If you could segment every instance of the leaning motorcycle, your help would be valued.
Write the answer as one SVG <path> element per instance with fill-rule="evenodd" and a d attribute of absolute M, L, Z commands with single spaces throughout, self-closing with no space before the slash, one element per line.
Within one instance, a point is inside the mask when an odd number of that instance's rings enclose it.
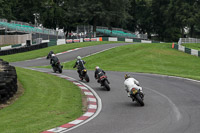
<path fill-rule="evenodd" d="M 132 99 L 132 101 L 136 101 L 138 103 L 142 106 L 144 106 L 144 101 L 143 103 L 144 97 L 144 95 L 141 91 L 134 88 L 132 88 L 130 95 L 130 96 Z"/>
<path fill-rule="evenodd" d="M 110 88 L 108 80 L 106 75 L 101 76 L 99 79 L 99 84 L 100 82 L 101 86 L 104 86 L 108 92 L 109 90 L 110 92 Z"/>
<path fill-rule="evenodd" d="M 89 77 L 87 73 L 87 71 L 88 70 L 85 69 L 81 70 L 80 75 L 79 75 L 81 80 L 85 79 L 87 83 L 88 82 L 90 81 Z"/>
<path fill-rule="evenodd" d="M 62 73 L 62 70 L 63 66 L 59 63 L 61 62 L 56 62 L 58 63 L 54 63 L 56 64 L 52 66 L 54 72 L 56 73 L 58 71 L 60 73 Z"/>

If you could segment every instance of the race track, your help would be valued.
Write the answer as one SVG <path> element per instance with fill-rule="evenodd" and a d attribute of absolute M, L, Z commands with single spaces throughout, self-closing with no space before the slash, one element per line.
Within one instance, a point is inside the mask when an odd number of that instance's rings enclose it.
<path fill-rule="evenodd" d="M 200 97 L 199 99 L 200 91 L 200 82 L 179 78 L 164 76 L 148 74 L 137 73 L 133 73 L 135 78 L 139 80 L 145 94 L 145 106 L 141 107 L 137 104 L 132 102 L 130 98 L 128 98 L 123 86 L 124 78 L 124 72 L 116 72 L 108 71 L 107 75 L 110 82 L 111 91 L 107 92 L 105 89 L 101 88 L 94 78 L 94 71 L 88 71 L 89 76 L 91 80 L 89 83 L 85 83 L 88 85 L 99 95 L 102 101 L 102 110 L 98 116 L 87 123 L 74 129 L 69 131 L 68 133 L 199 133 L 200 129 Z M 63 54 L 58 56 L 62 63 L 64 62 L 75 59 L 77 55 L 84 56 L 90 55 L 90 54 L 117 46 L 124 45 L 122 44 L 106 44 L 108 45 L 103 45 L 84 48 L 69 53 Z M 12 65 L 19 66 L 28 66 L 49 65 L 49 61 L 43 58 L 32 61 L 26 61 L 13 63 L 9 63 Z M 63 74 L 74 78 L 79 80 L 76 70 L 64 70 Z M 39 70 L 45 70 L 53 73 L 52 69 L 41 69 Z"/>

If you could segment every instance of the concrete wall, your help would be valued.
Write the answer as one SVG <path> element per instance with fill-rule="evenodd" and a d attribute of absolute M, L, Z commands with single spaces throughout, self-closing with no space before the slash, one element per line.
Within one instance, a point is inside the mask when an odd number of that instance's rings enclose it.
<path fill-rule="evenodd" d="M 7 44 L 19 44 L 26 43 L 26 40 L 32 40 L 32 35 L 30 34 L 26 34 L 22 35 L 0 35 L 0 45 Z"/>

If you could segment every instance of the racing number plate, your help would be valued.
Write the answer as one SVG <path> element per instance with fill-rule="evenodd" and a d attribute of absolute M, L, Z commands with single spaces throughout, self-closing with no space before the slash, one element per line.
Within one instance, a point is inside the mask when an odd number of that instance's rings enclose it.
<path fill-rule="evenodd" d="M 137 93 L 137 89 L 132 89 L 133 94 L 136 94 Z"/>

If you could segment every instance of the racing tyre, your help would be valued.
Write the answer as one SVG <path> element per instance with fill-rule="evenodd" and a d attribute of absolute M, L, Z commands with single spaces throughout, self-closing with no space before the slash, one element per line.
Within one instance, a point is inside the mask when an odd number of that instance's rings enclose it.
<path fill-rule="evenodd" d="M 62 69 L 63 68 L 59 67 L 59 73 L 62 73 Z"/>
<path fill-rule="evenodd" d="M 107 91 L 110 91 L 110 85 L 109 87 L 107 80 L 106 82 L 105 80 L 104 85 Z"/>
<path fill-rule="evenodd" d="M 136 97 L 136 101 L 142 106 L 144 106 L 144 102 L 143 102 L 142 98 L 141 98 L 139 93 L 137 93 L 135 97 Z"/>
<path fill-rule="evenodd" d="M 86 82 L 89 82 L 89 77 L 86 73 L 85 78 Z"/>

